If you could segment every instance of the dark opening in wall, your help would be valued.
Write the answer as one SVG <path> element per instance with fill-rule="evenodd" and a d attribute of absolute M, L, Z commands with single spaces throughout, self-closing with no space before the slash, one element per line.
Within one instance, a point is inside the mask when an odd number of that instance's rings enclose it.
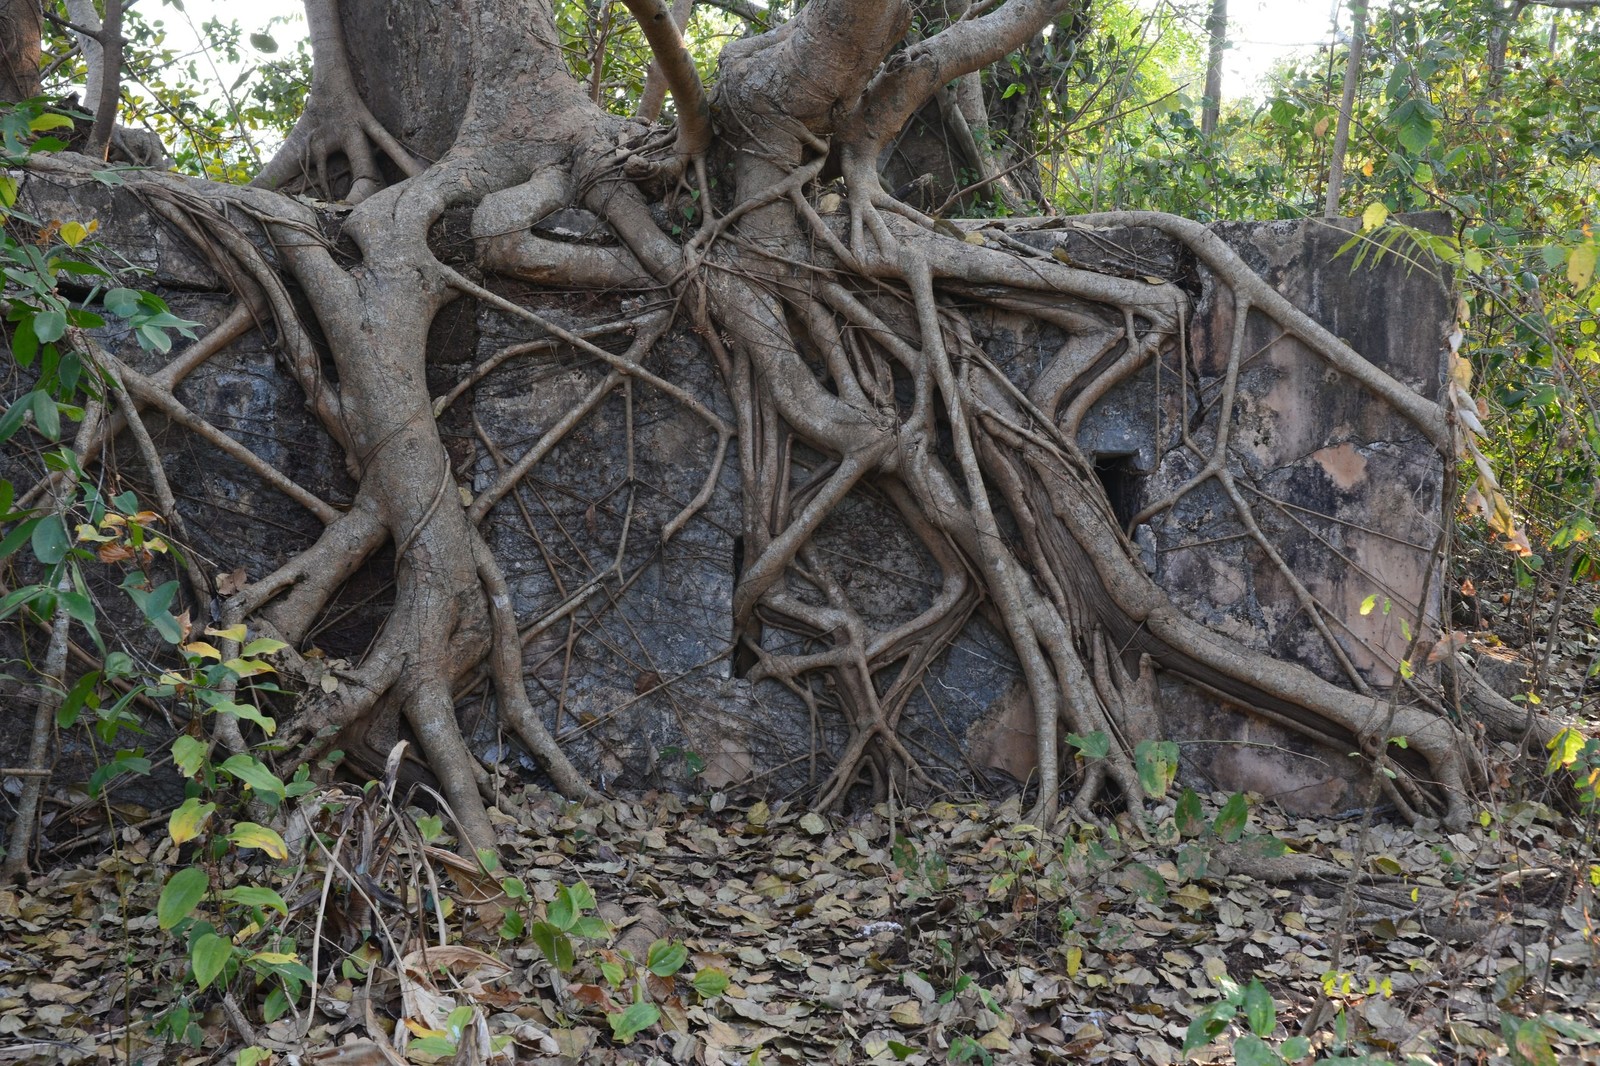
<path fill-rule="evenodd" d="M 1134 463 L 1136 457 L 1133 453 L 1113 454 L 1098 453 L 1094 456 L 1095 472 L 1105 490 L 1118 524 L 1125 529 L 1139 509 L 1140 492 L 1142 475 Z"/>
<path fill-rule="evenodd" d="M 734 632 L 733 670 L 735 678 L 745 678 L 760 660 L 746 643 L 745 636 L 758 645 L 761 638 L 761 627 L 759 621 L 752 620 L 750 628 L 743 632 Z M 742 579 L 745 562 L 745 544 L 743 535 L 734 536 L 732 565 L 736 589 L 738 582 Z"/>

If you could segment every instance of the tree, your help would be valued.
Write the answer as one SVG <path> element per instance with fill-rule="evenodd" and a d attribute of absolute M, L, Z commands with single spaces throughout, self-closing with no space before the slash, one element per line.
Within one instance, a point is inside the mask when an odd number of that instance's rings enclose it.
<path fill-rule="evenodd" d="M 645 125 L 598 107 L 599 69 L 588 87 L 570 71 L 556 0 L 463 0 L 453 22 L 401 0 L 307 0 L 315 67 L 303 116 L 251 187 L 228 187 L 147 170 L 122 176 L 156 213 L 215 258 L 238 288 L 239 316 L 271 317 L 285 364 L 360 488 L 345 511 L 305 495 L 257 458 L 253 466 L 325 523 L 320 540 L 276 570 L 221 595 L 221 618 L 298 645 L 342 584 L 387 543 L 395 550 L 395 605 L 377 641 L 334 692 L 308 695 L 277 739 L 295 746 L 377 710 L 406 716 L 469 843 L 493 842 L 477 766 L 456 719 L 453 685 L 482 664 L 492 678 L 501 715 L 568 797 L 593 796 L 529 701 L 505 571 L 478 525 L 570 424 L 612 391 L 654 389 L 697 414 L 716 440 L 706 486 L 661 533 L 669 540 L 701 506 L 726 457 L 742 482 L 744 565 L 735 596 L 735 630 L 758 675 L 803 687 L 827 680 L 850 731 L 816 803 L 837 805 L 869 766 L 884 778 L 919 776 L 918 758 L 896 737 L 897 717 L 929 666 L 974 611 L 985 611 L 1019 657 L 1038 727 L 1038 819 L 1050 819 L 1063 799 L 1062 733 L 1116 738 L 1066 800 L 1083 814 L 1110 788 L 1132 803 L 1142 794 L 1133 750 L 1149 736 L 1154 672 L 1164 669 L 1375 758 L 1396 735 L 1408 745 L 1385 788 L 1405 813 L 1462 823 L 1480 766 L 1468 733 L 1437 701 L 1409 690 L 1379 699 L 1357 679 L 1346 689 L 1210 630 L 1177 610 L 1146 573 L 1075 436 L 1072 409 L 1176 343 L 1189 301 L 1178 285 L 1105 275 L 975 242 L 894 197 L 880 178 L 879 158 L 919 108 L 1077 13 L 1069 0 L 919 6 L 903 0 L 812 0 L 783 20 L 737 3 L 718 7 L 777 25 L 728 42 L 708 92 L 666 0 L 627 0 L 676 108 L 672 126 Z M 443 308 L 466 298 L 528 321 L 612 370 L 604 383 L 488 489 L 464 501 L 437 423 L 425 365 L 429 331 Z M 885 498 L 939 567 L 943 584 L 926 613 L 889 631 L 875 631 L 809 544 L 846 496 L 869 486 Z M 621 355 L 499 294 L 482 272 L 601 290 L 649 287 L 668 295 L 717 362 L 733 418 L 718 414 L 645 359 L 669 320 L 645 313 L 606 329 L 630 340 Z M 1449 412 L 1389 377 L 1274 292 L 1202 225 L 1165 214 L 1113 211 L 1087 223 L 1150 226 L 1185 244 L 1232 288 L 1239 316 L 1265 315 L 1404 416 L 1446 456 L 1456 452 Z M 998 386 L 962 309 L 974 297 L 1046 316 L 1053 300 L 1091 308 L 1047 393 L 1025 396 Z M 558 244 L 529 226 L 567 206 L 591 211 L 617 239 L 598 245 Z M 104 358 L 128 402 L 173 411 L 172 385 Z M 448 211 L 471 214 L 471 266 L 441 256 L 432 240 Z M 1250 509 L 1232 481 L 1222 440 L 1191 485 L 1216 480 L 1245 517 Z M 1520 737 L 1523 715 L 1477 691 L 1492 733 Z M 791 493 L 794 448 L 825 456 L 824 476 Z M 335 241 L 323 239 L 325 219 L 298 191 L 347 200 Z M 761 624 L 807 635 L 815 648 L 804 653 L 761 645 Z M 67 155 L 34 160 L 40 174 L 88 175 L 94 163 Z M 218 740 L 231 749 L 246 743 L 236 720 L 218 719 Z"/>
<path fill-rule="evenodd" d="M 1223 64 L 1227 46 L 1227 0 L 1213 0 L 1207 23 L 1209 45 L 1205 84 L 1205 93 L 1201 127 L 1203 134 L 1210 135 L 1215 132 L 1221 108 Z"/>

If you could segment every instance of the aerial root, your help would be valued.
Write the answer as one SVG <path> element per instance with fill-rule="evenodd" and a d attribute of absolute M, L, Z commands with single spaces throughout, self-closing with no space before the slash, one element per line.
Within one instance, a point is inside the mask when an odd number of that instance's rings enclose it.
<path fill-rule="evenodd" d="M 305 6 L 313 49 L 317 59 L 304 111 L 279 151 L 250 184 L 258 188 L 294 190 L 307 187 L 320 191 L 325 199 L 333 198 L 328 166 L 337 154 L 344 155 L 351 183 L 344 199 L 355 205 L 386 187 L 373 150 L 378 148 L 407 178 L 423 173 L 424 167 L 375 119 L 355 86 L 335 0 L 308 0 Z"/>

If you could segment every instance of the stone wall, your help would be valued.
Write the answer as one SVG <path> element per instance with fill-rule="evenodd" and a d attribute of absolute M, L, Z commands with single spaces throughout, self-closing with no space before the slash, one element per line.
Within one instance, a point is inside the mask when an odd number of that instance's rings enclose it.
<path fill-rule="evenodd" d="M 698 490 L 710 465 L 714 436 L 681 406 L 643 387 L 609 398 L 491 513 L 486 532 L 506 570 L 524 626 L 613 570 L 581 610 L 550 623 L 527 647 L 528 690 L 577 763 L 606 787 L 682 786 L 699 763 L 705 784 L 791 794 L 824 777 L 844 730 L 776 683 L 750 684 L 730 656 L 732 597 L 741 548 L 737 457 L 730 456 L 708 507 L 665 546 L 659 530 Z M 1372 683 L 1388 684 L 1402 640 L 1396 621 L 1419 596 L 1438 525 L 1442 462 L 1414 432 L 1262 322 L 1252 320 L 1233 427 L 1235 472 L 1257 500 L 1257 516 L 1298 577 L 1336 617 L 1341 645 Z M 1158 234 L 1014 228 L 1012 237 L 1103 270 L 1180 280 L 1195 300 L 1187 375 L 1175 355 L 1114 390 L 1090 415 L 1081 434 L 1121 512 L 1131 515 L 1183 482 L 1203 461 L 1183 448 L 1181 426 L 1202 446 L 1213 439 L 1233 306 L 1205 270 Z M 1335 255 L 1349 224 L 1225 224 L 1218 231 L 1280 291 L 1393 375 L 1431 395 L 1437 390 L 1453 302 L 1439 282 L 1392 259 L 1354 271 Z M 1185 610 L 1249 644 L 1340 676 L 1283 582 L 1212 486 L 1202 488 L 1136 532 L 1149 567 Z M 951 790 L 992 790 L 1030 776 L 1032 718 L 1006 641 L 977 618 L 932 670 L 901 724 L 905 739 Z M 347 503 L 353 490 L 336 449 L 317 430 L 262 332 L 253 331 L 182 386 L 182 400 L 329 501 Z M 1270 769 L 1280 799 L 1303 810 L 1347 807 L 1348 753 L 1318 750 L 1176 681 L 1164 686 L 1166 731 L 1183 744 L 1188 779 L 1227 790 Z M 243 566 L 255 578 L 312 541 L 319 523 L 232 463 L 151 419 L 202 560 L 217 573 Z M 597 362 L 560 350 L 497 369 L 441 418 L 462 486 L 478 492 L 606 374 Z M 122 189 L 54 187 L 30 177 L 25 196 L 39 218 L 100 218 L 102 241 L 140 268 L 127 282 L 160 291 L 177 314 L 214 326 L 232 303 L 217 276 Z M 885 625 L 918 613 L 937 587 L 937 568 L 882 501 L 859 492 L 825 526 L 817 548 L 846 563 L 854 599 L 872 604 L 871 622 Z M 537 338 L 537 331 L 496 311 L 458 303 L 433 329 L 429 377 L 436 396 L 505 344 Z M 312 640 L 329 658 L 358 658 L 384 616 L 388 562 L 378 558 L 333 606 Z M 979 323 L 989 352 L 1023 386 L 1062 344 L 1054 330 L 996 314 Z M 651 365 L 729 416 L 711 359 L 686 329 L 656 345 Z M 640 306 L 629 297 L 537 291 L 505 281 L 501 291 L 574 329 Z M 537 767 L 497 729 L 493 704 L 474 696 L 462 712 L 476 750 L 538 778 Z M 147 370 L 160 360 L 113 333 L 106 342 Z M 124 440 L 117 475 L 134 488 L 143 480 Z M 1359 613 L 1370 594 L 1394 603 L 1394 612 Z M 4 457 L 6 476 L 21 473 L 14 456 Z"/>

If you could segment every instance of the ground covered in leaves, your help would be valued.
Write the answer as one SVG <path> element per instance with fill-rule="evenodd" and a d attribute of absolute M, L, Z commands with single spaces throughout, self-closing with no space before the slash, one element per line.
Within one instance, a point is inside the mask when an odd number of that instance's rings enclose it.
<path fill-rule="evenodd" d="M 55 868 L 23 888 L 0 888 L 0 1062 L 307 1063 L 366 1066 L 411 1062 L 913 1063 L 978 1062 L 1272 1063 L 1282 1060 L 1547 1064 L 1600 1060 L 1600 876 L 1595 805 L 1559 811 L 1553 779 L 1518 767 L 1508 751 L 1496 762 L 1477 825 L 1465 832 L 1400 827 L 1383 819 L 1298 820 L 1255 798 L 1178 791 L 1138 815 L 1028 826 L 1020 800 L 879 807 L 848 819 L 825 819 L 798 805 L 654 793 L 587 808 L 520 786 L 499 798 L 501 862 L 492 871 L 456 855 L 448 820 L 380 787 L 311 790 L 279 812 L 243 808 L 179 847 L 166 816 L 96 801 L 129 824 L 98 854 L 72 817 L 53 827 Z M 1567 590 L 1496 581 L 1494 595 L 1463 585 L 1453 609 L 1480 666 L 1491 659 L 1590 737 L 1599 734 L 1600 605 L 1591 585 Z M 186 911 L 171 897 L 180 874 L 198 886 Z M 216 968 L 198 988 L 196 959 Z M 194 950 L 210 934 L 219 951 Z"/>
<path fill-rule="evenodd" d="M 230 1062 L 247 1045 L 258 1060 L 359 1064 L 403 1061 L 813 1063 L 1248 1061 L 1233 1044 L 1253 1027 L 1279 1048 L 1325 1000 L 1310 1040 L 1317 1056 L 1358 1053 L 1439 1062 L 1512 1061 L 1508 1045 L 1533 1018 L 1550 1053 L 1577 1062 L 1600 1052 L 1584 1028 L 1600 1024 L 1594 871 L 1583 828 L 1532 798 L 1485 809 L 1484 826 L 1459 834 L 1348 822 L 1296 821 L 1222 795 L 1171 802 L 1143 821 L 1029 827 L 1017 801 L 877 810 L 834 822 L 796 808 L 657 795 L 585 809 L 533 792 L 505 800 L 503 867 L 489 874 L 455 857 L 433 818 L 400 808 L 377 790 L 307 796 L 320 838 L 299 841 L 301 863 L 217 866 L 197 914 L 224 926 L 228 888 L 272 885 L 288 907 L 233 931 L 237 952 L 290 951 L 321 979 L 270 1023 L 271 994 L 287 971 L 244 965 L 197 994 L 181 938 L 158 927 L 158 888 L 190 857 L 161 834 L 132 832 L 97 863 L 57 871 L 22 891 L 0 891 L 0 1061 Z M 1232 871 L 1282 851 L 1323 860 L 1323 875 L 1277 883 Z M 1190 1024 L 1232 993 L 1240 1012 L 1215 1040 L 1184 1055 Z M 1351 897 L 1333 867 L 1370 875 Z"/>

